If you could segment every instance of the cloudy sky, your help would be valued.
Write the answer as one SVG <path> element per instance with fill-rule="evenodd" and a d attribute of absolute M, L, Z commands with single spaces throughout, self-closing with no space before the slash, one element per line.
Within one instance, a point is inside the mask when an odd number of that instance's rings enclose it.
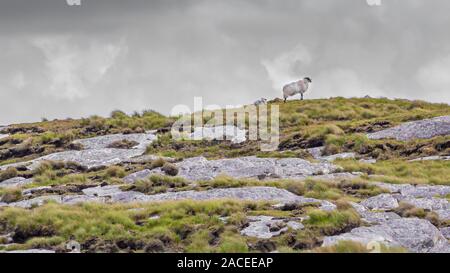
<path fill-rule="evenodd" d="M 313 86 L 305 98 L 318 98 L 334 96 L 387 96 L 450 103 L 450 37 L 448 33 L 450 0 L 381 0 L 381 6 L 367 5 L 374 0 L 81 0 L 81 6 L 68 6 L 65 0 L 0 0 L 0 124 L 59 118 L 88 116 L 93 114 L 108 115 L 112 110 L 119 109 L 129 112 L 136 110 L 153 109 L 168 115 L 176 104 L 185 104 L 192 108 L 194 95 L 203 97 L 204 103 L 223 106 L 250 103 L 261 97 L 272 98 L 281 96 L 280 88 L 285 83 L 307 76 L 313 78 Z"/>

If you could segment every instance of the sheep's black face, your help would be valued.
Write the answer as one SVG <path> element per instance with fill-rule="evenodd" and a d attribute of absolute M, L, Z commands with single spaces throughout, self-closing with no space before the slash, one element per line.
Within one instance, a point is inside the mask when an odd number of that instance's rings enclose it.
<path fill-rule="evenodd" d="M 312 83 L 312 81 L 309 77 L 305 77 L 304 80 L 309 81 L 307 82 Z"/>

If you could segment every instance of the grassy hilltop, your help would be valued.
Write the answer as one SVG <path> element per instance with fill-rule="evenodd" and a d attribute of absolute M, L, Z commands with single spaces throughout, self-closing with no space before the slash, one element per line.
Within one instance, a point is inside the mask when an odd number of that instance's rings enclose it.
<path fill-rule="evenodd" d="M 96 116 L 88 118 L 46 121 L 36 123 L 11 125 L 5 131 L 10 137 L 0 139 L 0 165 L 26 161 L 56 152 L 81 149 L 72 140 L 117 133 L 140 133 L 149 130 L 158 130 L 158 140 L 147 147 L 146 154 L 172 158 L 177 161 L 190 157 L 203 156 L 209 159 L 230 158 L 253 155 L 260 157 L 301 158 L 315 162 L 306 149 L 325 145 L 323 156 L 346 152 L 356 152 L 361 159 L 377 159 L 376 163 L 369 164 L 357 159 L 343 159 L 333 162 L 345 172 L 363 172 L 359 178 L 328 181 L 311 179 L 300 181 L 280 179 L 259 180 L 251 179 L 238 179 L 222 176 L 208 182 L 190 183 L 176 177 L 154 175 L 147 180 L 121 187 L 125 190 L 133 190 L 149 194 L 174 191 L 251 186 L 269 186 L 284 189 L 299 195 L 331 201 L 339 208 L 331 212 L 321 211 L 313 204 L 287 209 L 276 209 L 268 202 L 244 202 L 228 200 L 212 201 L 169 201 L 159 204 L 83 204 L 70 206 L 51 203 L 31 209 L 0 207 L 0 246 L 3 234 L 14 232 L 14 244 L 0 247 L 6 249 L 49 248 L 64 252 L 65 241 L 76 239 L 85 251 L 124 252 L 130 251 L 145 252 L 233 252 L 264 251 L 367 252 L 365 248 L 355 243 L 341 243 L 333 247 L 320 248 L 322 237 L 343 233 L 364 224 L 348 202 L 360 200 L 386 192 L 370 182 L 377 181 L 397 183 L 450 185 L 450 161 L 408 161 L 419 157 L 450 154 L 450 136 L 442 136 L 429 139 L 405 141 L 367 139 L 366 134 L 406 122 L 446 115 L 450 115 L 450 105 L 417 101 L 364 98 L 332 98 L 313 100 L 280 102 L 271 101 L 280 106 L 280 128 L 281 132 L 279 150 L 272 152 L 260 152 L 258 141 L 249 141 L 239 144 L 223 141 L 192 140 L 174 141 L 167 131 L 176 119 L 151 111 L 127 115 L 120 111 L 114 111 L 108 119 Z M 23 190 L 50 185 L 56 193 L 69 194 L 85 187 L 99 184 L 122 185 L 124 176 L 137 171 L 171 165 L 162 158 L 138 163 L 123 163 L 101 169 L 87 169 L 69 162 L 45 162 L 34 171 L 18 168 L 10 168 L 0 172 L 0 182 L 17 176 L 34 179 L 33 183 L 18 188 L 0 188 L 0 202 L 8 203 L 24 199 Z M 259 240 L 242 236 L 238 230 L 247 224 L 246 216 L 263 214 L 278 217 L 309 217 L 303 222 L 305 229 L 297 231 L 292 230 L 269 240 Z M 448 226 L 431 213 L 419 209 L 401 207 L 397 213 L 429 219 L 438 226 Z M 404 249 L 383 248 L 383 251 L 404 251 Z M 119 147 L 132 145 L 128 143 L 115 143 Z"/>

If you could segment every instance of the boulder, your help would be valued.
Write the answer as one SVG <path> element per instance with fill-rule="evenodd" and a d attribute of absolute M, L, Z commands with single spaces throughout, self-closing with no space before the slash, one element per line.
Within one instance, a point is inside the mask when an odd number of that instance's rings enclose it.
<path fill-rule="evenodd" d="M 399 206 L 397 199 L 393 196 L 390 194 L 381 194 L 367 199 L 361 202 L 360 204 L 365 207 L 374 210 L 390 210 L 395 208 Z"/>

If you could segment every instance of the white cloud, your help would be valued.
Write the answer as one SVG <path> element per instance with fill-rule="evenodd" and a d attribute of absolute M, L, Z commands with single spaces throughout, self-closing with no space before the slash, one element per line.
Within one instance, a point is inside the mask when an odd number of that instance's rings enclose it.
<path fill-rule="evenodd" d="M 48 89 L 43 91 L 46 95 L 53 96 L 59 98 L 72 100 L 86 97 L 90 95 L 95 91 L 90 89 L 102 80 L 108 71 L 114 64 L 117 58 L 124 50 L 123 43 L 111 44 L 107 43 L 91 42 L 86 46 L 78 45 L 69 37 L 66 36 L 62 37 L 51 37 L 36 39 L 32 43 L 43 52 L 45 59 L 46 72 L 50 83 Z"/>
<path fill-rule="evenodd" d="M 261 63 L 265 68 L 267 72 L 272 83 L 272 87 L 277 90 L 280 90 L 284 84 L 300 79 L 307 75 L 302 74 L 305 69 L 312 61 L 312 57 L 307 48 L 300 44 L 293 49 L 283 53 L 271 60 L 262 60 Z"/>
<path fill-rule="evenodd" d="M 450 101 L 450 54 L 449 56 L 433 61 L 425 65 L 418 71 L 417 76 L 417 80 L 423 89 L 426 90 L 426 99 L 433 101 Z"/>
<path fill-rule="evenodd" d="M 341 68 L 336 68 L 323 71 L 316 78 L 311 88 L 311 95 L 314 97 L 334 97 L 338 96 L 347 97 L 360 97 L 366 95 L 368 95 L 372 97 L 385 96 L 386 92 L 378 88 L 365 79 L 362 79 L 360 75 L 355 71 L 351 69 Z"/>
<path fill-rule="evenodd" d="M 23 89 L 27 83 L 26 82 L 24 74 L 21 72 L 16 72 L 12 75 L 10 83 L 12 87 L 13 88 L 17 90 Z"/>

